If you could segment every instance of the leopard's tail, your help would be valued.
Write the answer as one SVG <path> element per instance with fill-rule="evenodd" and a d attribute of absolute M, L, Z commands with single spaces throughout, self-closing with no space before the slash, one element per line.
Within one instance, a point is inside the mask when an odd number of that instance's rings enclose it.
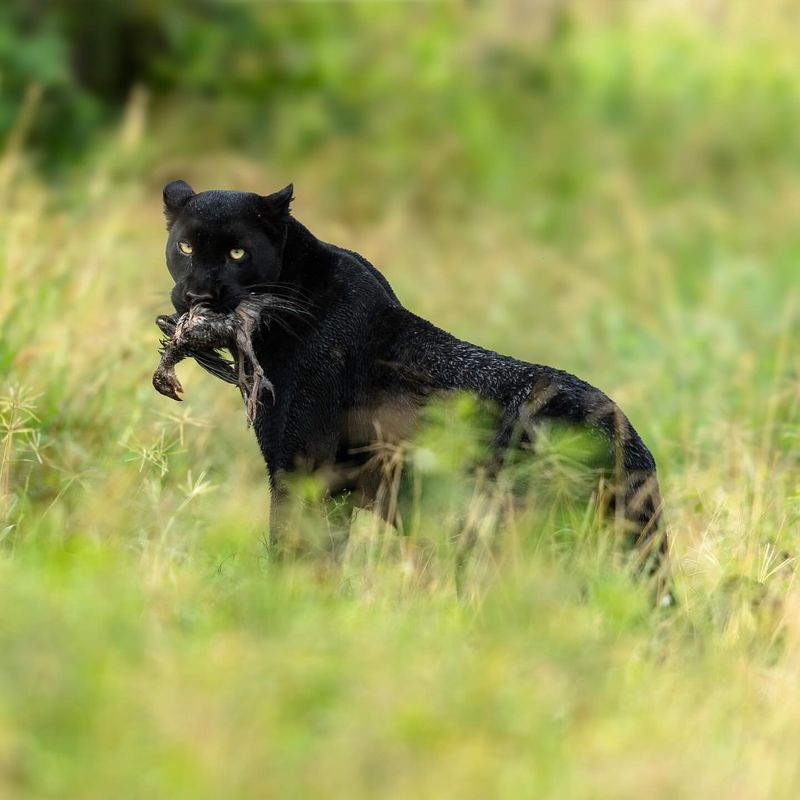
<path fill-rule="evenodd" d="M 628 419 L 616 404 L 600 390 L 570 374 L 550 367 L 538 367 L 533 381 L 527 381 L 507 406 L 507 421 L 497 440 L 501 450 L 512 441 L 515 429 L 532 430 L 538 420 L 551 420 L 567 424 L 584 426 L 601 434 L 608 445 L 613 466 L 612 493 L 609 506 L 623 535 L 635 554 L 638 569 L 645 574 L 657 576 L 666 574 L 668 540 L 662 521 L 662 504 L 654 458 Z"/>

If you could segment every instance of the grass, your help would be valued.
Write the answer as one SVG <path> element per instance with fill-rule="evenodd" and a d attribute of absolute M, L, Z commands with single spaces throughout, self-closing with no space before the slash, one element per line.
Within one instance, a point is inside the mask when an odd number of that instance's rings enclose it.
<path fill-rule="evenodd" d="M 378 127 L 368 149 L 354 136 L 323 137 L 311 151 L 281 150 L 261 158 L 223 145 L 181 155 L 188 125 L 177 110 L 150 115 L 140 93 L 118 131 L 105 134 L 90 161 L 54 185 L 35 173 L 21 147 L 24 130 L 7 145 L 0 170 L 0 797 L 326 797 L 791 798 L 796 794 L 800 740 L 800 599 L 795 578 L 800 505 L 797 257 L 800 165 L 793 133 L 800 122 L 790 5 L 774 4 L 758 14 L 735 2 L 723 20 L 647 4 L 621 18 L 585 12 L 542 64 L 495 58 L 473 64 L 487 41 L 518 45 L 519 30 L 499 12 L 458 31 L 461 62 L 451 69 L 431 61 L 420 109 L 399 113 L 400 134 Z M 264 468 L 235 391 L 187 364 L 180 367 L 187 402 L 177 407 L 151 390 L 158 333 L 151 319 L 169 307 L 159 195 L 163 182 L 177 176 L 196 184 L 271 190 L 295 180 L 297 216 L 322 238 L 357 249 L 381 267 L 409 307 L 459 335 L 522 358 L 567 368 L 610 392 L 655 451 L 664 492 L 678 608 L 664 613 L 629 574 L 591 509 L 541 493 L 512 519 L 498 524 L 457 477 L 462 433 L 445 413 L 415 456 L 426 493 L 409 538 L 401 539 L 361 514 L 341 562 L 318 556 L 276 567 L 264 551 L 268 500 Z M 454 588 L 458 516 L 472 513 L 480 532 L 460 597 Z M 458 138 L 442 116 L 426 121 L 432 140 L 413 138 L 411 125 L 440 90 Z M 541 473 L 555 494 L 569 491 L 570 465 L 554 456 Z M 284 125 L 305 119 L 309 108 L 287 104 Z M 502 81 L 480 88 L 488 69 Z"/>

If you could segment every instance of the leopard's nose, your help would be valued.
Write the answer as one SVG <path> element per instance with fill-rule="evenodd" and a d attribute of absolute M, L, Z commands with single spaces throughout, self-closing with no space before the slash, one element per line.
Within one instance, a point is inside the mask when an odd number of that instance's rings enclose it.
<path fill-rule="evenodd" d="M 210 291 L 204 290 L 186 290 L 186 296 L 191 305 L 208 302 L 214 299 L 214 295 Z"/>

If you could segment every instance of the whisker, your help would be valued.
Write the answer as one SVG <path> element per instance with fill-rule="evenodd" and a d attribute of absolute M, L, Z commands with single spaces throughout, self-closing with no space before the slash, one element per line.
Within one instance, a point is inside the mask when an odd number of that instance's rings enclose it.
<path fill-rule="evenodd" d="M 259 284 L 253 284 L 256 286 L 269 287 L 288 289 L 296 293 L 307 297 L 311 297 L 310 293 L 305 289 L 297 284 L 286 282 L 277 282 L 273 281 L 271 282 L 266 282 Z"/>
<path fill-rule="evenodd" d="M 271 317 L 267 323 L 268 327 L 273 322 L 281 328 L 285 332 L 299 341 L 301 339 L 300 335 L 283 319 L 277 316 L 275 317 Z"/>
<path fill-rule="evenodd" d="M 296 328 L 298 327 L 291 324 L 293 322 L 303 324 L 309 328 L 313 327 L 313 322 L 310 320 L 295 316 L 288 317 L 280 313 L 269 315 L 267 321 L 267 325 L 274 323 L 284 331 L 296 338 L 300 340 L 300 335 Z"/>
<path fill-rule="evenodd" d="M 300 336 L 291 323 L 295 321 L 311 326 L 313 318 L 311 312 L 299 305 L 293 300 L 285 299 L 269 293 L 262 294 L 252 294 L 241 301 L 238 308 L 239 312 L 249 315 L 256 325 L 264 314 L 268 325 L 273 322 L 284 331 L 299 340 Z"/>
<path fill-rule="evenodd" d="M 282 311 L 291 313 L 300 317 L 314 317 L 310 310 L 298 305 L 292 301 L 265 294 L 264 299 L 268 301 L 264 303 L 264 310 L 281 312 Z"/>
<path fill-rule="evenodd" d="M 279 294 L 280 290 L 287 290 L 289 294 L 300 302 L 313 303 L 313 298 L 307 291 L 293 284 L 283 283 L 266 282 L 262 283 L 251 284 L 246 287 L 249 291 L 257 291 L 265 293 L 271 293 L 280 296 L 287 296 Z"/>
<path fill-rule="evenodd" d="M 271 298 L 264 306 L 268 308 L 280 308 L 298 313 L 298 314 L 311 315 L 313 312 L 314 306 L 297 301 L 293 298 L 283 297 L 270 293 L 259 294 L 253 293 L 249 297 L 257 296 L 263 298 Z"/>

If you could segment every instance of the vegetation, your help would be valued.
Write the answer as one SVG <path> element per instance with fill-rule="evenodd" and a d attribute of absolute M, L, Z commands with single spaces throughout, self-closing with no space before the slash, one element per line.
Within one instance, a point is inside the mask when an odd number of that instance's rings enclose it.
<path fill-rule="evenodd" d="M 0 181 L 0 794 L 3 798 L 496 797 L 795 797 L 800 743 L 800 596 L 794 579 L 800 528 L 800 387 L 797 352 L 800 179 L 797 13 L 792 3 L 686 5 L 654 1 L 631 4 L 319 5 L 129 4 L 170 46 L 125 68 L 111 89 L 89 83 L 68 56 L 80 25 L 67 3 L 50 2 L 24 32 L 11 10 L 1 11 Z M 676 609 L 654 609 L 648 589 L 633 579 L 592 506 L 563 500 L 580 482 L 569 441 L 546 445 L 539 490 L 510 517 L 465 487 L 459 463 L 472 445 L 461 404 L 441 410 L 411 454 L 423 489 L 408 538 L 401 538 L 362 513 L 339 560 L 320 552 L 290 564 L 271 564 L 264 549 L 268 499 L 264 468 L 236 392 L 188 364 L 179 367 L 187 401 L 178 407 L 151 388 L 158 334 L 151 320 L 169 307 L 159 190 L 178 176 L 201 188 L 224 186 L 268 191 L 295 181 L 297 216 L 322 238 L 356 249 L 380 266 L 408 306 L 457 334 L 501 351 L 573 371 L 607 391 L 624 408 L 657 456 L 671 535 Z M 466 514 L 478 536 L 456 592 L 456 566 Z"/>

